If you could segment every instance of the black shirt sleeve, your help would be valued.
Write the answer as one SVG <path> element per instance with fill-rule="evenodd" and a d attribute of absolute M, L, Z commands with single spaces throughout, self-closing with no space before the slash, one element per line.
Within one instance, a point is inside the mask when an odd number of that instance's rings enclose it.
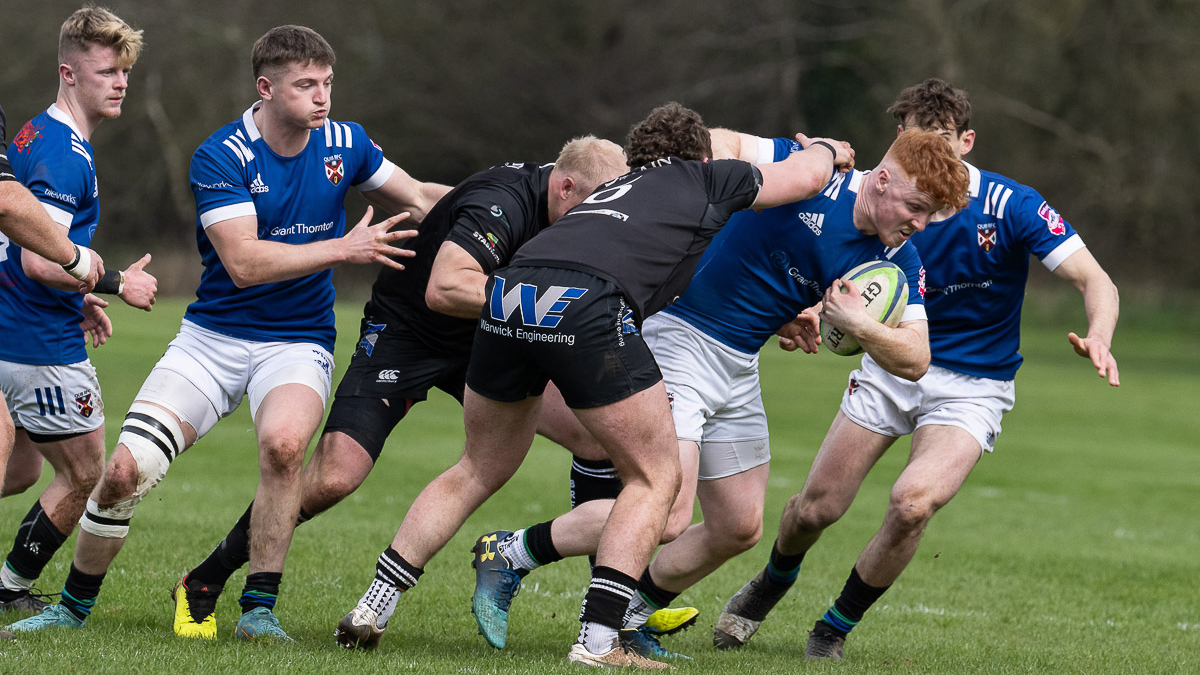
<path fill-rule="evenodd" d="M 757 198 L 762 186 L 762 176 L 760 170 L 752 164 L 738 160 L 719 160 L 707 163 L 707 188 L 709 202 L 719 215 L 726 219 L 736 212 L 750 207 Z"/>
<path fill-rule="evenodd" d="M 0 181 L 15 180 L 15 176 L 10 165 L 7 157 L 6 134 L 6 119 L 1 105 L 0 108 Z"/>
<path fill-rule="evenodd" d="M 516 250 L 536 232 L 535 214 L 531 213 L 509 192 L 498 186 L 482 186 L 462 196 L 454 211 L 454 223 L 446 240 L 454 242 L 472 255 L 486 274 L 507 264 Z"/>

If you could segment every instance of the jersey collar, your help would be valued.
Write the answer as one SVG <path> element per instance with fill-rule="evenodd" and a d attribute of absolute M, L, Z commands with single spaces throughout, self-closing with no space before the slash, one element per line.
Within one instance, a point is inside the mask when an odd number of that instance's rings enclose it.
<path fill-rule="evenodd" d="M 256 125 L 253 118 L 253 114 L 262 104 L 262 100 L 256 102 L 242 114 L 242 122 L 247 132 L 249 142 L 253 143 L 261 138 L 261 134 Z"/>
<path fill-rule="evenodd" d="M 45 112 L 52 118 L 68 126 L 76 136 L 77 135 L 81 140 L 86 138 L 76 125 L 73 119 L 65 112 L 59 108 L 54 103 Z"/>

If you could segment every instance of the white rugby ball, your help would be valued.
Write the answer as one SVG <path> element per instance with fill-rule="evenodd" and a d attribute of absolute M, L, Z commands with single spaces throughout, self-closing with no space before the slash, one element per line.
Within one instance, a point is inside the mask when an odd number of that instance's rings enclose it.
<path fill-rule="evenodd" d="M 855 282 L 866 305 L 866 311 L 873 318 L 890 327 L 898 325 L 908 303 L 908 289 L 907 280 L 903 270 L 893 263 L 886 261 L 873 261 L 857 265 L 839 278 Z M 846 356 L 860 354 L 863 350 L 855 337 L 823 320 L 820 323 L 820 333 L 825 347 L 835 354 Z M 849 292 L 846 288 L 841 287 L 842 293 Z"/>

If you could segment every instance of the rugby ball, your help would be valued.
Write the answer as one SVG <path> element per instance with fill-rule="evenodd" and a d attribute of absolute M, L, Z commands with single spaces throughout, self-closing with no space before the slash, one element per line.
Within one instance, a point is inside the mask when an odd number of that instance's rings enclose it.
<path fill-rule="evenodd" d="M 873 261 L 857 265 L 839 278 L 853 281 L 859 289 L 869 315 L 887 326 L 894 327 L 899 323 L 908 303 L 908 286 L 905 274 L 896 264 L 886 261 Z M 820 333 L 824 346 L 835 354 L 846 356 L 860 354 L 863 350 L 855 337 L 823 320 L 820 323 Z M 850 292 L 842 286 L 841 293 Z"/>

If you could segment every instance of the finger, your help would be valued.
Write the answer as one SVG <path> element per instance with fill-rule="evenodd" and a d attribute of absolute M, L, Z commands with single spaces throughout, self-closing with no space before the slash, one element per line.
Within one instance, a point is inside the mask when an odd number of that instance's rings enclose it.
<path fill-rule="evenodd" d="M 399 271 L 404 271 L 405 266 L 389 257 L 378 254 L 376 256 L 376 261 Z"/>
<path fill-rule="evenodd" d="M 407 219 L 411 216 L 411 212 L 402 212 L 383 221 L 379 224 L 386 230 L 390 230 L 394 226 L 402 221 Z"/>
<path fill-rule="evenodd" d="M 145 267 L 149 263 L 151 259 L 151 254 L 147 252 L 143 257 L 133 264 L 128 267 L 127 272 L 130 270 L 135 270 L 139 271 Z"/>
<path fill-rule="evenodd" d="M 809 137 L 802 133 L 797 133 L 794 138 L 800 143 L 802 147 L 806 148 L 811 142 Z"/>
<path fill-rule="evenodd" d="M 418 235 L 418 230 L 407 229 L 409 230 L 391 231 L 386 233 L 383 238 L 383 241 L 390 243 L 396 241 L 411 238 Z"/>
<path fill-rule="evenodd" d="M 788 338 L 780 336 L 779 339 L 779 347 L 785 351 L 791 352 L 796 350 L 799 345 L 794 341 Z"/>
<path fill-rule="evenodd" d="M 1118 368 L 1115 360 L 1110 356 L 1109 361 L 1109 365 L 1107 369 L 1108 373 L 1108 381 L 1111 386 L 1119 386 L 1120 384 Z"/>

